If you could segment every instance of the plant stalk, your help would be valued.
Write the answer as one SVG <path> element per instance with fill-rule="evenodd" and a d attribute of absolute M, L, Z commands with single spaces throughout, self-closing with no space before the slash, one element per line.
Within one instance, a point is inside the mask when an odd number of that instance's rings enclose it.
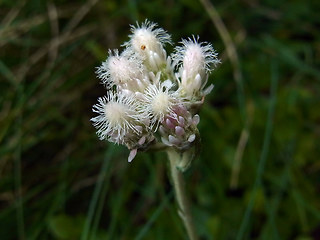
<path fill-rule="evenodd" d="M 168 150 L 167 152 L 170 164 L 170 170 L 172 179 L 172 183 L 174 187 L 175 193 L 176 202 L 177 202 L 179 208 L 178 213 L 181 218 L 186 229 L 190 240 L 198 240 L 198 238 L 193 221 L 193 220 L 190 209 L 190 205 L 186 195 L 185 187 L 185 183 L 182 171 L 177 168 L 177 164 L 181 159 L 181 155 L 175 151 L 173 150 Z"/>

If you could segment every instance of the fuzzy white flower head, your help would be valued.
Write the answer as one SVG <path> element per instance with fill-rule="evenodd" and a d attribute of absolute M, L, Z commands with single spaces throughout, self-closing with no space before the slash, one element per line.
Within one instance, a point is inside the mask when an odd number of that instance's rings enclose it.
<path fill-rule="evenodd" d="M 143 128 L 143 124 L 145 120 L 145 116 L 135 110 L 138 108 L 136 100 L 132 97 L 119 93 L 108 92 L 107 96 L 102 97 L 98 99 L 98 104 L 93 105 L 93 112 L 100 114 L 92 119 L 93 124 L 97 129 L 97 134 L 101 140 L 105 139 L 118 144 L 123 144 L 128 145 L 128 138 L 133 137 L 140 134 Z"/>
<path fill-rule="evenodd" d="M 113 52 L 109 49 L 109 56 L 105 62 L 104 61 L 97 71 L 98 76 L 102 81 L 108 88 L 112 87 L 114 85 L 121 88 L 130 88 L 131 91 L 144 90 L 149 83 L 142 64 L 142 60 L 135 54 L 129 53 L 128 51 L 124 51 L 120 56 L 117 49 Z"/>
<path fill-rule="evenodd" d="M 212 70 L 212 66 L 216 66 L 220 62 L 217 57 L 217 54 L 210 43 L 198 43 L 198 38 L 196 39 L 193 35 L 193 39 L 184 40 L 180 43 L 184 44 L 175 48 L 175 53 L 173 56 L 173 60 L 176 66 L 180 67 L 181 82 L 181 86 L 186 93 L 186 95 L 192 96 L 195 92 L 200 91 L 206 83 L 207 78 L 207 74 Z"/>
<path fill-rule="evenodd" d="M 167 43 L 171 43 L 171 37 L 166 31 L 161 28 L 157 28 L 157 24 L 150 22 L 147 19 L 140 27 L 138 23 L 137 26 L 138 27 L 132 26 L 131 27 L 132 34 L 130 36 L 131 40 L 123 45 L 130 48 L 141 56 L 150 69 L 154 71 L 158 71 L 162 66 L 166 64 L 166 56 L 167 58 L 166 52 L 163 47 Z"/>
<path fill-rule="evenodd" d="M 154 131 L 156 131 L 158 127 L 159 123 L 161 123 L 166 115 L 170 114 L 174 114 L 173 111 L 173 106 L 178 103 L 178 99 L 175 95 L 175 93 L 170 90 L 173 85 L 169 79 L 161 83 L 150 85 L 146 90 L 143 95 L 142 102 L 142 109 L 148 116 L 151 120 L 151 128 L 155 127 Z"/>

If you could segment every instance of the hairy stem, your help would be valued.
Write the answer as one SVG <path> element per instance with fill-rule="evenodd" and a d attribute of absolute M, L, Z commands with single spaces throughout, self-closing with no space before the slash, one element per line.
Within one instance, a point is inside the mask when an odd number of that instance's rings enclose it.
<path fill-rule="evenodd" d="M 177 164 L 181 159 L 181 155 L 175 151 L 173 150 L 168 150 L 167 152 L 170 164 L 170 170 L 172 179 L 172 183 L 174 187 L 176 200 L 179 208 L 178 212 L 183 222 L 190 240 L 198 240 L 198 236 L 197 236 L 190 209 L 190 205 L 186 196 L 185 186 L 185 182 L 184 180 L 182 171 L 177 168 Z"/>

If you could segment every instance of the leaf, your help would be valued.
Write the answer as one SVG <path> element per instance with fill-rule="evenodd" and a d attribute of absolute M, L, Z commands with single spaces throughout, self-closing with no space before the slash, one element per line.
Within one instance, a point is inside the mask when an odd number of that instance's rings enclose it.
<path fill-rule="evenodd" d="M 48 224 L 50 232 L 58 239 L 64 240 L 79 239 L 83 226 L 84 223 L 83 218 L 75 217 L 68 216 L 64 214 L 59 214 L 61 215 L 54 216 L 50 219 Z"/>

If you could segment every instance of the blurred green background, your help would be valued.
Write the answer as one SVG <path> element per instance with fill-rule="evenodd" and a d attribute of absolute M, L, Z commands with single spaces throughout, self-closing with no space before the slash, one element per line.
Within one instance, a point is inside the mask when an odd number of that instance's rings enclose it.
<path fill-rule="evenodd" d="M 199 126 L 203 145 L 200 158 L 195 161 L 185 175 L 197 229 L 202 239 L 320 239 L 320 80 L 320 2 L 299 0 L 286 1 L 270 0 L 215 1 L 201 0 L 126 0 L 68 0 L 46 1 L 42 0 L 0 1 L 0 240 L 18 240 L 55 239 L 61 240 L 136 239 L 188 239 L 176 211 L 176 207 L 168 178 L 166 155 L 162 153 L 139 153 L 132 163 L 127 163 L 128 149 L 99 140 L 89 120 L 94 116 L 90 107 L 106 92 L 95 76 L 95 69 L 107 56 L 108 49 L 118 48 L 128 37 L 130 24 L 147 19 L 157 23 L 171 34 L 175 43 L 193 34 L 199 35 L 201 41 L 211 42 L 218 52 L 222 62 L 208 80 L 216 86 L 208 97 L 200 113 L 201 121 Z"/>

